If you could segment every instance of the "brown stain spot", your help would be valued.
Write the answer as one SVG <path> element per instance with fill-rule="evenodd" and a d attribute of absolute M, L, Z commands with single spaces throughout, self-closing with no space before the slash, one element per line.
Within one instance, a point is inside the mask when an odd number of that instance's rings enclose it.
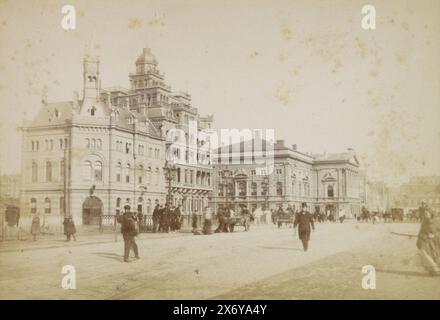
<path fill-rule="evenodd" d="M 395 54 L 395 58 L 397 63 L 401 65 L 406 65 L 407 63 L 407 56 L 402 50 L 398 50 Z"/>
<path fill-rule="evenodd" d="M 365 58 L 367 54 L 368 51 L 366 43 L 361 41 L 357 36 L 354 40 L 355 40 L 355 48 L 358 54 L 361 58 Z"/>
<path fill-rule="evenodd" d="M 275 96 L 281 104 L 285 105 L 286 106 L 288 105 L 291 93 L 289 89 L 284 87 L 278 87 L 276 92 Z"/>
<path fill-rule="evenodd" d="M 378 75 L 378 71 L 377 70 L 374 70 L 370 71 L 369 75 L 373 77 L 377 77 Z"/>
<path fill-rule="evenodd" d="M 281 33 L 284 40 L 291 40 L 293 36 L 293 33 L 290 27 L 285 23 L 284 22 L 281 26 Z"/>
<path fill-rule="evenodd" d="M 128 23 L 128 27 L 130 30 L 134 30 L 142 28 L 142 21 L 140 19 L 134 18 L 132 19 L 130 19 Z"/>
<path fill-rule="evenodd" d="M 406 22 L 401 22 L 400 25 L 404 30 L 408 31 L 409 29 L 409 24 Z"/>
<path fill-rule="evenodd" d="M 255 51 L 253 52 L 249 55 L 250 60 L 251 59 L 253 59 L 259 56 L 258 55 L 259 53 L 257 51 Z"/>

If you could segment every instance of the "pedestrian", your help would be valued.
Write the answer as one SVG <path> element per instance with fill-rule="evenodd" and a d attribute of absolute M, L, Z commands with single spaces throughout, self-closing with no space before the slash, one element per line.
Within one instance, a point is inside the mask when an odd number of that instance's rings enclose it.
<path fill-rule="evenodd" d="M 340 223 L 344 223 L 342 222 L 344 221 L 346 217 L 345 210 L 341 207 L 339 210 L 339 219 Z"/>
<path fill-rule="evenodd" d="M 205 210 L 204 217 L 203 234 L 208 235 L 212 234 L 212 212 L 210 207 L 206 207 Z"/>
<path fill-rule="evenodd" d="M 429 209 L 426 205 L 422 204 L 422 207 L 420 211 L 423 215 L 416 245 L 420 252 L 425 269 L 433 276 L 440 276 L 440 218 L 439 214 L 434 212 Z"/>
<path fill-rule="evenodd" d="M 158 213 L 159 229 L 158 227 L 159 232 L 164 232 L 165 227 L 164 220 L 164 214 L 165 208 L 162 206 L 160 206 Z"/>
<path fill-rule="evenodd" d="M 38 213 L 35 213 L 35 214 L 32 220 L 31 229 L 31 233 L 33 237 L 33 241 L 36 241 L 37 235 L 41 234 L 40 233 L 40 219 Z"/>
<path fill-rule="evenodd" d="M 130 210 L 130 206 L 126 205 L 124 208 L 125 212 L 119 221 L 121 224 L 121 232 L 123 236 L 124 242 L 124 262 L 129 262 L 129 254 L 132 248 L 136 259 L 140 258 L 139 256 L 138 247 L 135 241 L 135 237 L 137 236 L 138 232 L 136 229 L 136 223 L 134 218 L 134 214 Z"/>
<path fill-rule="evenodd" d="M 153 221 L 153 233 L 155 233 L 158 231 L 160 219 L 160 209 L 161 209 L 160 205 L 156 200 L 156 205 L 153 211 L 152 219 Z"/>
<path fill-rule="evenodd" d="M 196 213 L 194 212 L 192 215 L 192 231 L 194 234 L 198 234 L 198 230 L 197 232 L 198 226 L 198 218 Z"/>
<path fill-rule="evenodd" d="M 180 230 L 181 226 L 181 211 L 180 209 L 181 205 L 178 205 L 174 210 L 173 215 L 174 213 L 175 225 L 175 230 L 178 231 Z"/>
<path fill-rule="evenodd" d="M 299 238 L 302 242 L 304 251 L 307 251 L 310 238 L 311 229 L 314 230 L 314 224 L 313 217 L 307 210 L 307 205 L 304 201 L 301 206 L 301 210 L 297 216 L 296 217 L 294 223 L 294 227 L 295 229 L 297 225 L 298 227 L 298 234 Z"/>
<path fill-rule="evenodd" d="M 64 233 L 66 236 L 66 241 L 70 241 L 71 237 L 73 237 L 74 241 L 76 241 L 76 237 L 75 236 L 76 230 L 74 222 L 72 216 L 68 215 L 70 216 L 66 216 L 63 223 L 64 227 Z"/>
<path fill-rule="evenodd" d="M 143 225 L 144 225 L 143 221 L 144 221 L 142 212 L 140 211 L 138 211 L 137 216 L 137 220 L 139 232 L 142 232 L 143 230 Z"/>
<path fill-rule="evenodd" d="M 163 232 L 164 232 L 168 233 L 170 229 L 171 213 L 170 205 L 168 204 L 167 203 L 163 211 L 162 218 L 162 226 Z"/>

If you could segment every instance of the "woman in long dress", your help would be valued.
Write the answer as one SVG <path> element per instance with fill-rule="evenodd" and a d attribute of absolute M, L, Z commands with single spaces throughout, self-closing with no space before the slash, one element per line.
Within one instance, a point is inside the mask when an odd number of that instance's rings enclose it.
<path fill-rule="evenodd" d="M 424 267 L 426 268 L 431 275 L 436 276 L 440 276 L 440 217 L 438 213 L 437 214 L 426 208 L 423 213 L 421 227 L 418 236 L 417 243 L 417 247 L 420 251 Z"/>

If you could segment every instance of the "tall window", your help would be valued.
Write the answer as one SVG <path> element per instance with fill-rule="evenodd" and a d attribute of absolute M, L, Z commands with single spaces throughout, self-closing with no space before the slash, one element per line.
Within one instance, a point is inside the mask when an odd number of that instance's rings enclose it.
<path fill-rule="evenodd" d="M 150 167 L 147 168 L 147 173 L 146 173 L 147 175 L 146 180 L 147 178 L 147 183 L 150 184 L 152 179 L 152 168 Z"/>
<path fill-rule="evenodd" d="M 62 177 L 63 179 L 64 175 L 65 161 L 62 159 L 60 162 L 60 177 Z"/>
<path fill-rule="evenodd" d="M 283 194 L 283 187 L 282 182 L 277 182 L 276 189 L 276 191 L 278 196 L 282 196 Z"/>
<path fill-rule="evenodd" d="M 46 182 L 51 182 L 52 180 L 52 165 L 50 161 L 47 161 L 46 164 Z"/>
<path fill-rule="evenodd" d="M 125 182 L 128 183 L 130 182 L 130 174 L 131 168 L 130 164 L 127 164 L 126 171 L 126 177 Z"/>
<path fill-rule="evenodd" d="M 45 214 L 50 214 L 51 212 L 51 201 L 50 199 L 46 197 L 44 201 L 44 208 L 45 208 L 44 210 Z"/>
<path fill-rule="evenodd" d="M 94 175 L 95 181 L 102 181 L 102 163 L 99 161 L 95 161 L 94 168 Z"/>
<path fill-rule="evenodd" d="M 101 139 L 97 139 L 97 145 L 96 146 L 98 150 L 101 150 L 102 148 L 102 140 Z"/>
<path fill-rule="evenodd" d="M 246 196 L 247 190 L 246 186 L 246 182 L 239 182 L 239 196 Z"/>
<path fill-rule="evenodd" d="M 116 180 L 117 182 L 121 182 L 122 170 L 122 166 L 121 162 L 119 162 L 117 163 L 116 174 Z"/>
<path fill-rule="evenodd" d="M 84 161 L 82 165 L 82 175 L 84 180 L 91 180 L 92 174 L 92 163 L 89 161 Z"/>
<path fill-rule="evenodd" d="M 262 182 L 261 185 L 261 195 L 264 196 L 268 195 L 268 184 L 264 182 Z"/>
<path fill-rule="evenodd" d="M 31 198 L 30 203 L 30 211 L 33 215 L 34 214 L 37 212 L 37 202 L 36 198 Z"/>
<path fill-rule="evenodd" d="M 251 195 L 253 196 L 257 196 L 257 183 L 253 182 L 251 185 Z"/>
<path fill-rule="evenodd" d="M 144 183 L 143 182 L 144 169 L 142 165 L 139 165 L 138 170 L 138 183 L 140 184 Z"/>
<path fill-rule="evenodd" d="M 327 188 L 327 195 L 329 198 L 333 198 L 334 196 L 334 190 L 332 185 L 329 185 Z"/>
<path fill-rule="evenodd" d="M 36 162 L 32 162 L 32 182 L 35 183 L 38 181 L 38 166 Z"/>

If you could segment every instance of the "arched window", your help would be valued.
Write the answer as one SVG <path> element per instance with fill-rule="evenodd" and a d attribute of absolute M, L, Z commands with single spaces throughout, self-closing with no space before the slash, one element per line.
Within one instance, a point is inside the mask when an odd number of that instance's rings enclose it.
<path fill-rule="evenodd" d="M 59 149 L 63 149 L 63 139 L 59 139 Z"/>
<path fill-rule="evenodd" d="M 46 182 L 51 182 L 52 180 L 52 165 L 50 161 L 47 161 L 46 164 Z"/>
<path fill-rule="evenodd" d="M 138 183 L 141 184 L 143 183 L 144 169 L 145 168 L 141 165 L 139 165 L 137 174 L 138 176 Z"/>
<path fill-rule="evenodd" d="M 82 165 L 82 176 L 84 180 L 91 180 L 92 174 L 92 163 L 89 161 L 84 161 Z"/>
<path fill-rule="evenodd" d="M 53 141 L 51 138 L 50 143 L 50 150 L 53 150 Z"/>
<path fill-rule="evenodd" d="M 283 187 L 282 182 L 277 182 L 276 187 L 276 191 L 278 196 L 282 196 L 283 194 Z"/>
<path fill-rule="evenodd" d="M 94 168 L 94 175 L 95 181 L 102 181 L 102 163 L 99 161 L 95 161 Z"/>
<path fill-rule="evenodd" d="M 128 163 L 126 167 L 126 177 L 125 182 L 128 183 L 130 182 L 130 177 L 131 165 Z"/>
<path fill-rule="evenodd" d="M 147 168 L 146 179 L 148 184 L 152 183 L 151 182 L 152 176 L 152 168 L 150 167 Z"/>
<path fill-rule="evenodd" d="M 257 183 L 253 182 L 251 185 L 251 195 L 253 196 L 257 196 Z"/>
<path fill-rule="evenodd" d="M 247 190 L 246 186 L 246 182 L 239 182 L 239 196 L 246 196 Z"/>
<path fill-rule="evenodd" d="M 102 140 L 101 139 L 97 139 L 97 149 L 100 150 L 102 149 Z"/>
<path fill-rule="evenodd" d="M 95 149 L 96 145 L 96 140 L 93 138 L 91 141 L 91 148 L 94 149 Z"/>
<path fill-rule="evenodd" d="M 89 150 L 90 146 L 90 139 L 86 138 L 86 146 Z"/>
<path fill-rule="evenodd" d="M 122 170 L 122 166 L 121 162 L 119 162 L 117 163 L 116 172 L 116 180 L 117 182 L 121 182 Z"/>
<path fill-rule="evenodd" d="M 33 215 L 34 214 L 37 212 L 37 202 L 36 198 L 31 198 L 30 203 L 30 211 Z"/>
<path fill-rule="evenodd" d="M 46 197 L 44 201 L 44 210 L 45 214 L 50 214 L 51 212 L 51 201 L 50 199 Z"/>
<path fill-rule="evenodd" d="M 327 190 L 327 195 L 329 198 L 333 198 L 334 196 L 334 190 L 332 185 L 328 185 Z"/>
<path fill-rule="evenodd" d="M 38 181 L 38 166 L 36 162 L 34 160 L 32 163 L 32 182 L 35 183 Z"/>

